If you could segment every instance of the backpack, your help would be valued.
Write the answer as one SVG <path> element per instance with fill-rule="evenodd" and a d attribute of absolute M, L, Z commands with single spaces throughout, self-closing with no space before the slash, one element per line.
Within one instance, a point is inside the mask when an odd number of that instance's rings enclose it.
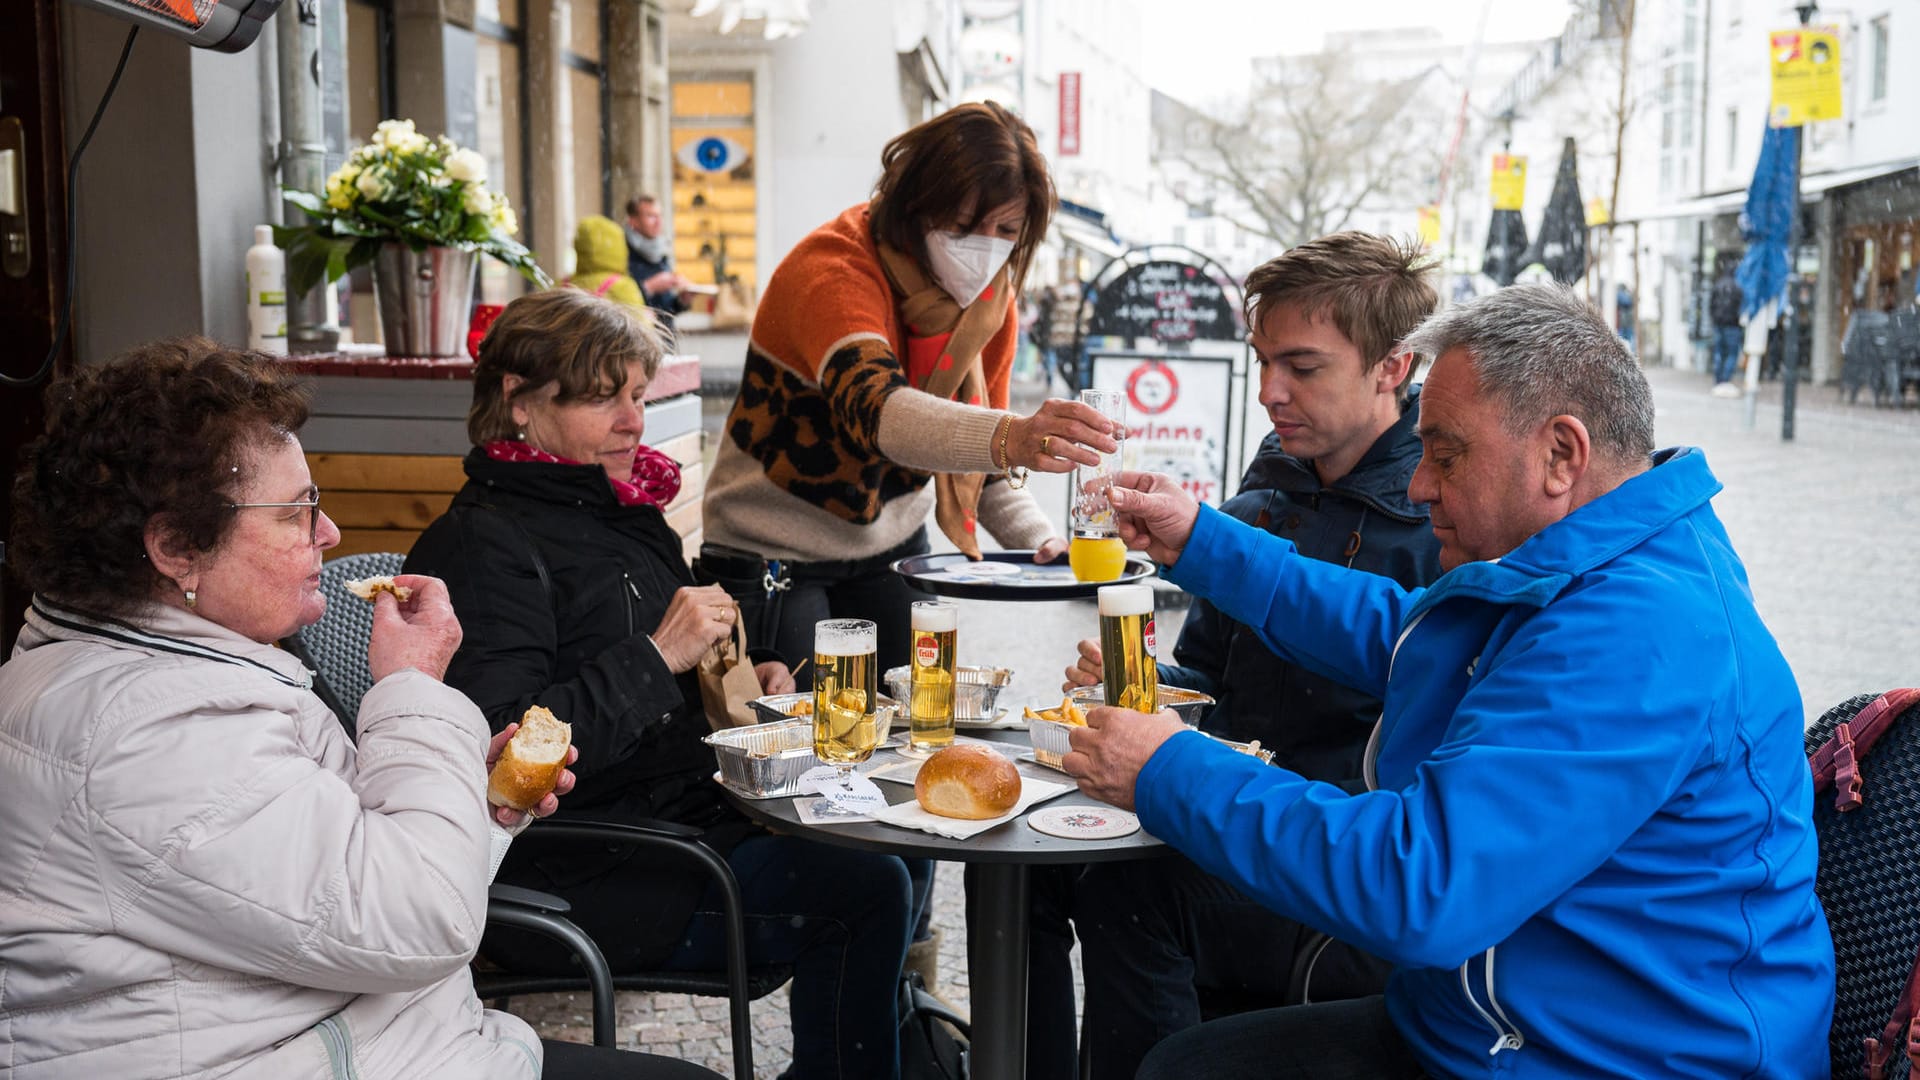
<path fill-rule="evenodd" d="M 907 971 L 900 980 L 898 1010 L 900 1017 L 899 1037 L 902 1080 L 967 1080 L 970 1027 L 967 1021 L 926 990 L 920 971 Z"/>
<path fill-rule="evenodd" d="M 1820 838 L 1816 891 L 1824 907 L 1834 943 L 1837 979 L 1835 1007 L 1829 1042 L 1832 1075 L 1884 1080 L 1903 1074 L 1896 1053 L 1920 1064 L 1920 856 L 1920 709 L 1920 687 L 1852 698 L 1823 715 L 1806 734 L 1815 786 L 1813 817 Z"/>

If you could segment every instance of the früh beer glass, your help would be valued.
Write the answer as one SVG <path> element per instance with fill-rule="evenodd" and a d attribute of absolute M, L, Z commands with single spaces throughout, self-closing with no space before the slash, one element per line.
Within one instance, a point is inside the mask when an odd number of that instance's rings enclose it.
<path fill-rule="evenodd" d="M 883 737 L 876 723 L 877 683 L 877 628 L 871 620 L 837 619 L 817 622 L 815 631 L 814 712 L 814 749 L 817 759 L 835 766 L 843 785 L 850 779 L 856 764 L 868 760 Z"/>
<path fill-rule="evenodd" d="M 1154 628 L 1154 601 L 1151 587 L 1144 584 L 1103 585 L 1098 591 L 1104 698 L 1106 704 L 1149 713 L 1157 710 L 1157 677 Z"/>
<path fill-rule="evenodd" d="M 957 619 L 957 605 L 942 601 L 919 601 L 911 604 L 910 701 L 910 749 L 919 752 L 930 752 L 952 745 L 955 737 L 955 691 Z"/>
<path fill-rule="evenodd" d="M 1127 420 L 1125 395 L 1122 391 L 1089 389 L 1080 392 L 1080 400 L 1114 422 L 1114 437 L 1121 442 L 1121 451 L 1100 454 L 1100 462 L 1095 466 L 1075 465 L 1070 479 L 1071 509 L 1069 564 L 1077 581 L 1112 581 L 1124 574 L 1126 554 L 1108 494 L 1113 478 L 1121 469 Z"/>

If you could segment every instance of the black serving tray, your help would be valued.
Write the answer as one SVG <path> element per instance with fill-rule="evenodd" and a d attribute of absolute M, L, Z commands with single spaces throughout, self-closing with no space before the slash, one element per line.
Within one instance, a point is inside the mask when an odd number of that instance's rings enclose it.
<path fill-rule="evenodd" d="M 890 564 L 915 589 L 953 598 L 1019 602 L 1093 598 L 1101 586 L 1145 581 L 1158 573 L 1153 563 L 1141 553 L 1128 552 L 1125 572 L 1117 579 L 1101 582 L 1082 582 L 1075 579 L 1064 554 L 1051 564 L 1035 564 L 1033 550 L 986 552 L 978 563 L 957 552 L 912 556 Z"/>

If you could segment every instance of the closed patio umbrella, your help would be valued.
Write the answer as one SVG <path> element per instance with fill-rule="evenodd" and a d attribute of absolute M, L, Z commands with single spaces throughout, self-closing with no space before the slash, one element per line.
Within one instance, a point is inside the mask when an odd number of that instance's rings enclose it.
<path fill-rule="evenodd" d="M 1743 291 L 1742 318 L 1749 319 L 1767 303 L 1784 298 L 1790 272 L 1789 253 L 1798 205 L 1798 146 L 1800 127 L 1766 128 L 1756 168 L 1738 224 L 1748 247 L 1734 274 Z"/>
<path fill-rule="evenodd" d="M 1579 191 L 1575 140 L 1570 137 L 1564 140 L 1562 154 L 1551 195 L 1538 232 L 1532 245 L 1520 258 L 1520 269 L 1539 262 L 1560 284 L 1571 284 L 1585 274 L 1587 259 L 1587 231 L 1585 206 Z"/>

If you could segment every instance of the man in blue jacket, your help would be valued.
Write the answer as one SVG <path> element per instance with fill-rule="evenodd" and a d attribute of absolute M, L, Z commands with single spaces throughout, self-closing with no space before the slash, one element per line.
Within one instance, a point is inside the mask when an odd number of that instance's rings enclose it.
<path fill-rule="evenodd" d="M 1446 574 L 1423 591 L 1299 556 L 1290 544 L 1196 505 L 1166 477 L 1124 475 L 1114 495 L 1125 539 L 1168 566 L 1170 578 L 1260 631 L 1277 653 L 1383 695 L 1384 709 L 1360 795 L 1266 766 L 1183 728 L 1173 716 L 1095 709 L 1065 763 L 1087 793 L 1139 811 L 1143 826 L 1262 903 L 1393 961 L 1384 996 L 1245 1014 L 1175 1034 L 1148 1056 L 1140 1077 L 1597 1077 L 1825 1075 L 1834 978 L 1831 942 L 1813 887 L 1816 852 L 1798 692 L 1784 659 L 1756 612 L 1742 566 L 1709 502 L 1720 487 L 1697 448 L 1652 452 L 1653 410 L 1647 383 L 1617 337 L 1577 295 L 1555 284 L 1512 287 L 1433 316 L 1404 344 L 1433 361 L 1420 402 L 1422 455 L 1409 494 L 1428 506 Z"/>
<path fill-rule="evenodd" d="M 1414 359 L 1395 346 L 1435 309 L 1430 262 L 1417 246 L 1351 230 L 1299 245 L 1257 267 L 1244 282 L 1249 340 L 1258 363 L 1260 400 L 1274 426 L 1224 513 L 1292 542 L 1302 555 L 1386 576 L 1410 589 L 1439 577 L 1439 551 L 1424 510 L 1406 496 L 1419 456 Z M 1094 1080 L 1131 1080 L 1147 1051 L 1162 1038 L 1200 1023 L 1203 1009 L 1216 1013 L 1277 1003 L 1310 932 L 1184 859 L 1095 864 L 1072 892 L 1073 916 L 1083 947 L 1086 1028 Z M 1192 602 L 1170 663 L 1158 668 L 1161 682 L 1206 691 L 1218 700 L 1202 724 L 1209 732 L 1274 750 L 1275 762 L 1305 777 L 1361 790 L 1361 755 L 1381 707 L 1378 697 L 1273 654 L 1251 629 L 1202 597 Z M 1388 970 L 1380 960 L 1336 943 L 1318 957 L 1311 986 L 1317 1001 L 1378 993 Z M 1054 948 L 1064 972 L 1068 940 L 1036 875 L 1035 970 L 1043 970 Z M 1097 684 L 1102 676 L 1099 642 L 1087 639 L 1066 674 L 1067 686 Z M 1074 1063 L 1069 1046 L 1065 1065 L 1029 1072 L 1070 1077 Z M 1044 1046 L 1050 1038 L 1035 1034 L 1029 1045 Z"/>

